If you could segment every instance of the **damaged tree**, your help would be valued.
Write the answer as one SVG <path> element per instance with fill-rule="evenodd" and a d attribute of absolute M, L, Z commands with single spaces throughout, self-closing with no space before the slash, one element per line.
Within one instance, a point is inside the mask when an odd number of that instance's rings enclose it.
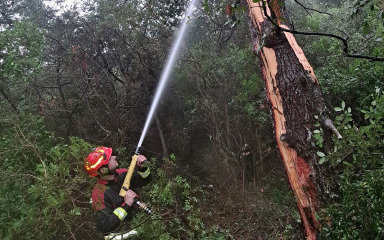
<path fill-rule="evenodd" d="M 281 19 L 287 19 L 277 1 L 263 1 L 247 0 L 250 18 L 249 18 L 253 41 L 253 50 L 259 57 L 262 67 L 262 72 L 273 115 L 276 141 L 287 172 L 288 178 L 297 201 L 299 211 L 301 216 L 307 239 L 316 239 L 318 225 L 316 214 L 319 208 L 319 198 L 321 191 L 321 175 L 317 164 L 318 160 L 317 149 L 313 135 L 316 122 L 315 115 L 319 116 L 325 134 L 329 136 L 331 132 L 336 130 L 327 116 L 322 94 L 318 81 L 311 66 L 308 62 L 301 48 L 297 43 L 292 33 L 288 32 L 289 28 Z"/>

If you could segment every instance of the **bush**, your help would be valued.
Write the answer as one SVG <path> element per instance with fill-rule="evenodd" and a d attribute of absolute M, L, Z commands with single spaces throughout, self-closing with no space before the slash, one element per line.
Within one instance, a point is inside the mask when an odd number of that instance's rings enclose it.
<path fill-rule="evenodd" d="M 324 158 L 324 162 L 329 163 L 335 169 L 341 173 L 335 178 L 340 190 L 331 192 L 331 196 L 336 196 L 336 200 L 325 208 L 322 217 L 323 225 L 321 235 L 328 239 L 384 239 L 384 166 L 383 162 L 384 158 L 383 154 L 384 150 L 384 93 L 378 88 L 375 93 L 371 95 L 370 107 L 369 105 L 366 110 L 360 110 L 364 115 L 365 123 L 358 128 L 353 122 L 350 108 L 345 108 L 345 104 L 335 110 L 341 113 L 335 121 L 343 136 L 344 140 L 340 142 L 335 141 L 335 147 L 334 152 Z"/>
<path fill-rule="evenodd" d="M 143 189 L 142 198 L 149 202 L 154 211 L 155 215 L 150 219 L 143 213 L 139 214 L 132 222 L 132 227 L 136 226 L 140 239 L 203 239 L 207 240 L 226 239 L 231 238 L 227 230 L 219 229 L 216 225 L 210 228 L 206 227 L 202 220 L 202 215 L 199 208 L 203 202 L 203 200 L 198 200 L 197 196 L 202 199 L 203 193 L 198 187 L 192 187 L 190 183 L 178 173 L 176 173 L 175 158 L 172 154 L 169 159 L 164 159 L 164 162 L 160 168 L 155 169 L 156 162 L 153 158 L 151 162 L 156 181 Z M 145 221 L 145 224 L 140 224 Z"/>
<path fill-rule="evenodd" d="M 90 145 L 80 139 L 70 138 L 70 144 L 64 144 L 63 140 L 54 137 L 52 133 L 44 130 L 42 118 L 28 114 L 22 114 L 1 120 L 1 129 L 0 138 L 2 143 L 0 150 L 2 158 L 0 165 L 2 170 L 0 190 L 2 194 L 0 201 L 1 210 L 0 215 L 0 239 L 50 239 L 55 236 L 61 239 L 67 239 L 71 236 L 83 236 L 87 234 L 84 229 L 92 230 L 92 226 L 86 227 L 89 223 L 83 218 L 92 220 L 91 212 L 87 207 L 89 204 L 84 202 L 89 201 L 89 196 L 83 193 L 91 191 L 84 191 L 90 188 L 89 180 L 82 170 L 83 157 L 85 152 L 89 151 Z M 77 228 L 78 222 L 83 222 L 84 228 Z"/>

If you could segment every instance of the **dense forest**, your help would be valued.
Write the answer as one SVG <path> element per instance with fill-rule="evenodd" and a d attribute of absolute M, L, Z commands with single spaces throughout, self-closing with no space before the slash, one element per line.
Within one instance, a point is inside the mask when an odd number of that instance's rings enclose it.
<path fill-rule="evenodd" d="M 193 15 L 183 16 L 189 0 L 89 0 L 85 1 L 45 0 L 1 0 L 0 5 L 0 150 L 1 157 L 0 239 L 104 239 L 95 226 L 96 216 L 89 201 L 96 180 L 87 175 L 83 167 L 84 159 L 94 146 L 112 146 L 121 166 L 127 169 L 136 148 L 173 41 L 183 18 L 188 17 L 188 30 L 152 123 L 139 151 L 149 159 L 153 177 L 152 182 L 140 190 L 140 199 L 152 207 L 154 216 L 138 213 L 130 225 L 137 230 L 139 239 L 384 239 L 384 2 L 380 0 L 339 0 L 329 1 L 311 0 L 231 1 L 203 0 L 195 5 Z M 302 88 L 279 88 L 284 104 L 287 132 L 277 138 L 277 109 L 270 97 L 268 85 L 268 62 L 263 60 L 269 48 L 285 50 L 268 34 L 256 33 L 252 13 L 256 8 L 251 4 L 259 4 L 260 13 L 268 17 L 260 28 L 282 37 L 292 33 L 316 75 L 316 88 L 307 82 L 307 76 L 298 79 L 299 83 L 317 93 L 305 99 L 306 103 L 313 100 L 321 111 L 302 116 L 304 122 L 289 123 L 290 115 L 301 103 L 292 97 L 301 95 Z M 281 142 L 295 148 L 300 156 L 311 158 L 311 169 L 317 173 L 308 175 L 316 184 L 316 192 L 312 194 L 310 187 L 304 186 L 301 191 L 317 200 L 311 226 L 304 217 L 308 210 L 300 210 L 301 202 L 284 161 L 280 146 Z M 277 54 L 279 71 L 289 75 L 292 55 Z M 304 141 L 309 144 L 308 151 L 292 139 L 297 125 L 306 131 Z M 327 128 L 325 123 L 332 123 L 335 135 Z M 282 29 L 286 24 L 290 30 Z"/>

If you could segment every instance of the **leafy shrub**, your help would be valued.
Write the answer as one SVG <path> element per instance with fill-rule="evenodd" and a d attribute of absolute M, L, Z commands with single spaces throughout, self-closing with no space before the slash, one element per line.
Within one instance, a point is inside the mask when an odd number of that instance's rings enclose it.
<path fill-rule="evenodd" d="M 335 141 L 335 145 L 334 152 L 324 158 L 324 162 L 329 163 L 336 170 L 341 171 L 335 180 L 339 183 L 339 191 L 332 192 L 332 196 L 336 196 L 336 201 L 327 206 L 322 217 L 323 225 L 321 234 L 327 239 L 383 239 L 384 235 L 384 166 L 383 162 L 384 158 L 384 94 L 380 89 L 376 89 L 376 92 L 370 96 L 371 98 L 370 106 L 365 110 L 360 110 L 364 114 L 365 124 L 358 128 L 353 122 L 350 108 L 345 108 L 345 104 L 335 110 L 340 112 L 335 121 L 344 139 L 343 141 Z"/>
<path fill-rule="evenodd" d="M 228 231 L 220 229 L 216 226 L 208 229 L 202 221 L 202 215 L 198 206 L 203 202 L 197 199 L 198 194 L 201 200 L 203 192 L 197 187 L 192 187 L 190 183 L 177 172 L 174 164 L 175 160 L 175 156 L 171 155 L 169 159 L 164 159 L 164 162 L 160 168 L 155 168 L 156 162 L 153 158 L 151 162 L 155 170 L 153 172 L 155 181 L 144 188 L 141 197 L 149 202 L 155 214 L 152 218 L 148 218 L 144 213 L 140 213 L 132 222 L 132 227 L 136 226 L 140 239 L 203 239 L 207 240 L 226 239 L 230 237 Z"/>
<path fill-rule="evenodd" d="M 62 140 L 54 137 L 52 133 L 44 130 L 43 121 L 40 117 L 28 114 L 20 114 L 1 121 L 1 129 L 0 138 L 2 142 L 0 152 L 3 159 L 0 164 L 2 170 L 0 190 L 2 194 L 0 198 L 0 239 L 50 239 L 54 236 L 63 239 L 67 239 L 71 236 L 82 235 L 88 223 L 80 219 L 93 217 L 85 215 L 92 213 L 88 208 L 83 208 L 89 204 L 84 202 L 90 198 L 84 192 L 91 187 L 87 178 L 82 169 L 82 160 L 84 153 L 90 149 L 90 145 L 80 139 L 70 138 L 70 145 L 64 144 Z M 82 221 L 85 228 L 79 228 L 75 225 Z"/>

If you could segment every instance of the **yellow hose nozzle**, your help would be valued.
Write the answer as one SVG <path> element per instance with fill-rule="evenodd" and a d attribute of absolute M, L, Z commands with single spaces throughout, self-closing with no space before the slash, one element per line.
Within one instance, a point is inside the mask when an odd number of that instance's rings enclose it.
<path fill-rule="evenodd" d="M 132 156 L 131 164 L 130 165 L 123 184 L 119 194 L 120 196 L 124 197 L 130 186 L 130 182 L 134 171 L 136 166 L 138 155 L 136 154 Z"/>

